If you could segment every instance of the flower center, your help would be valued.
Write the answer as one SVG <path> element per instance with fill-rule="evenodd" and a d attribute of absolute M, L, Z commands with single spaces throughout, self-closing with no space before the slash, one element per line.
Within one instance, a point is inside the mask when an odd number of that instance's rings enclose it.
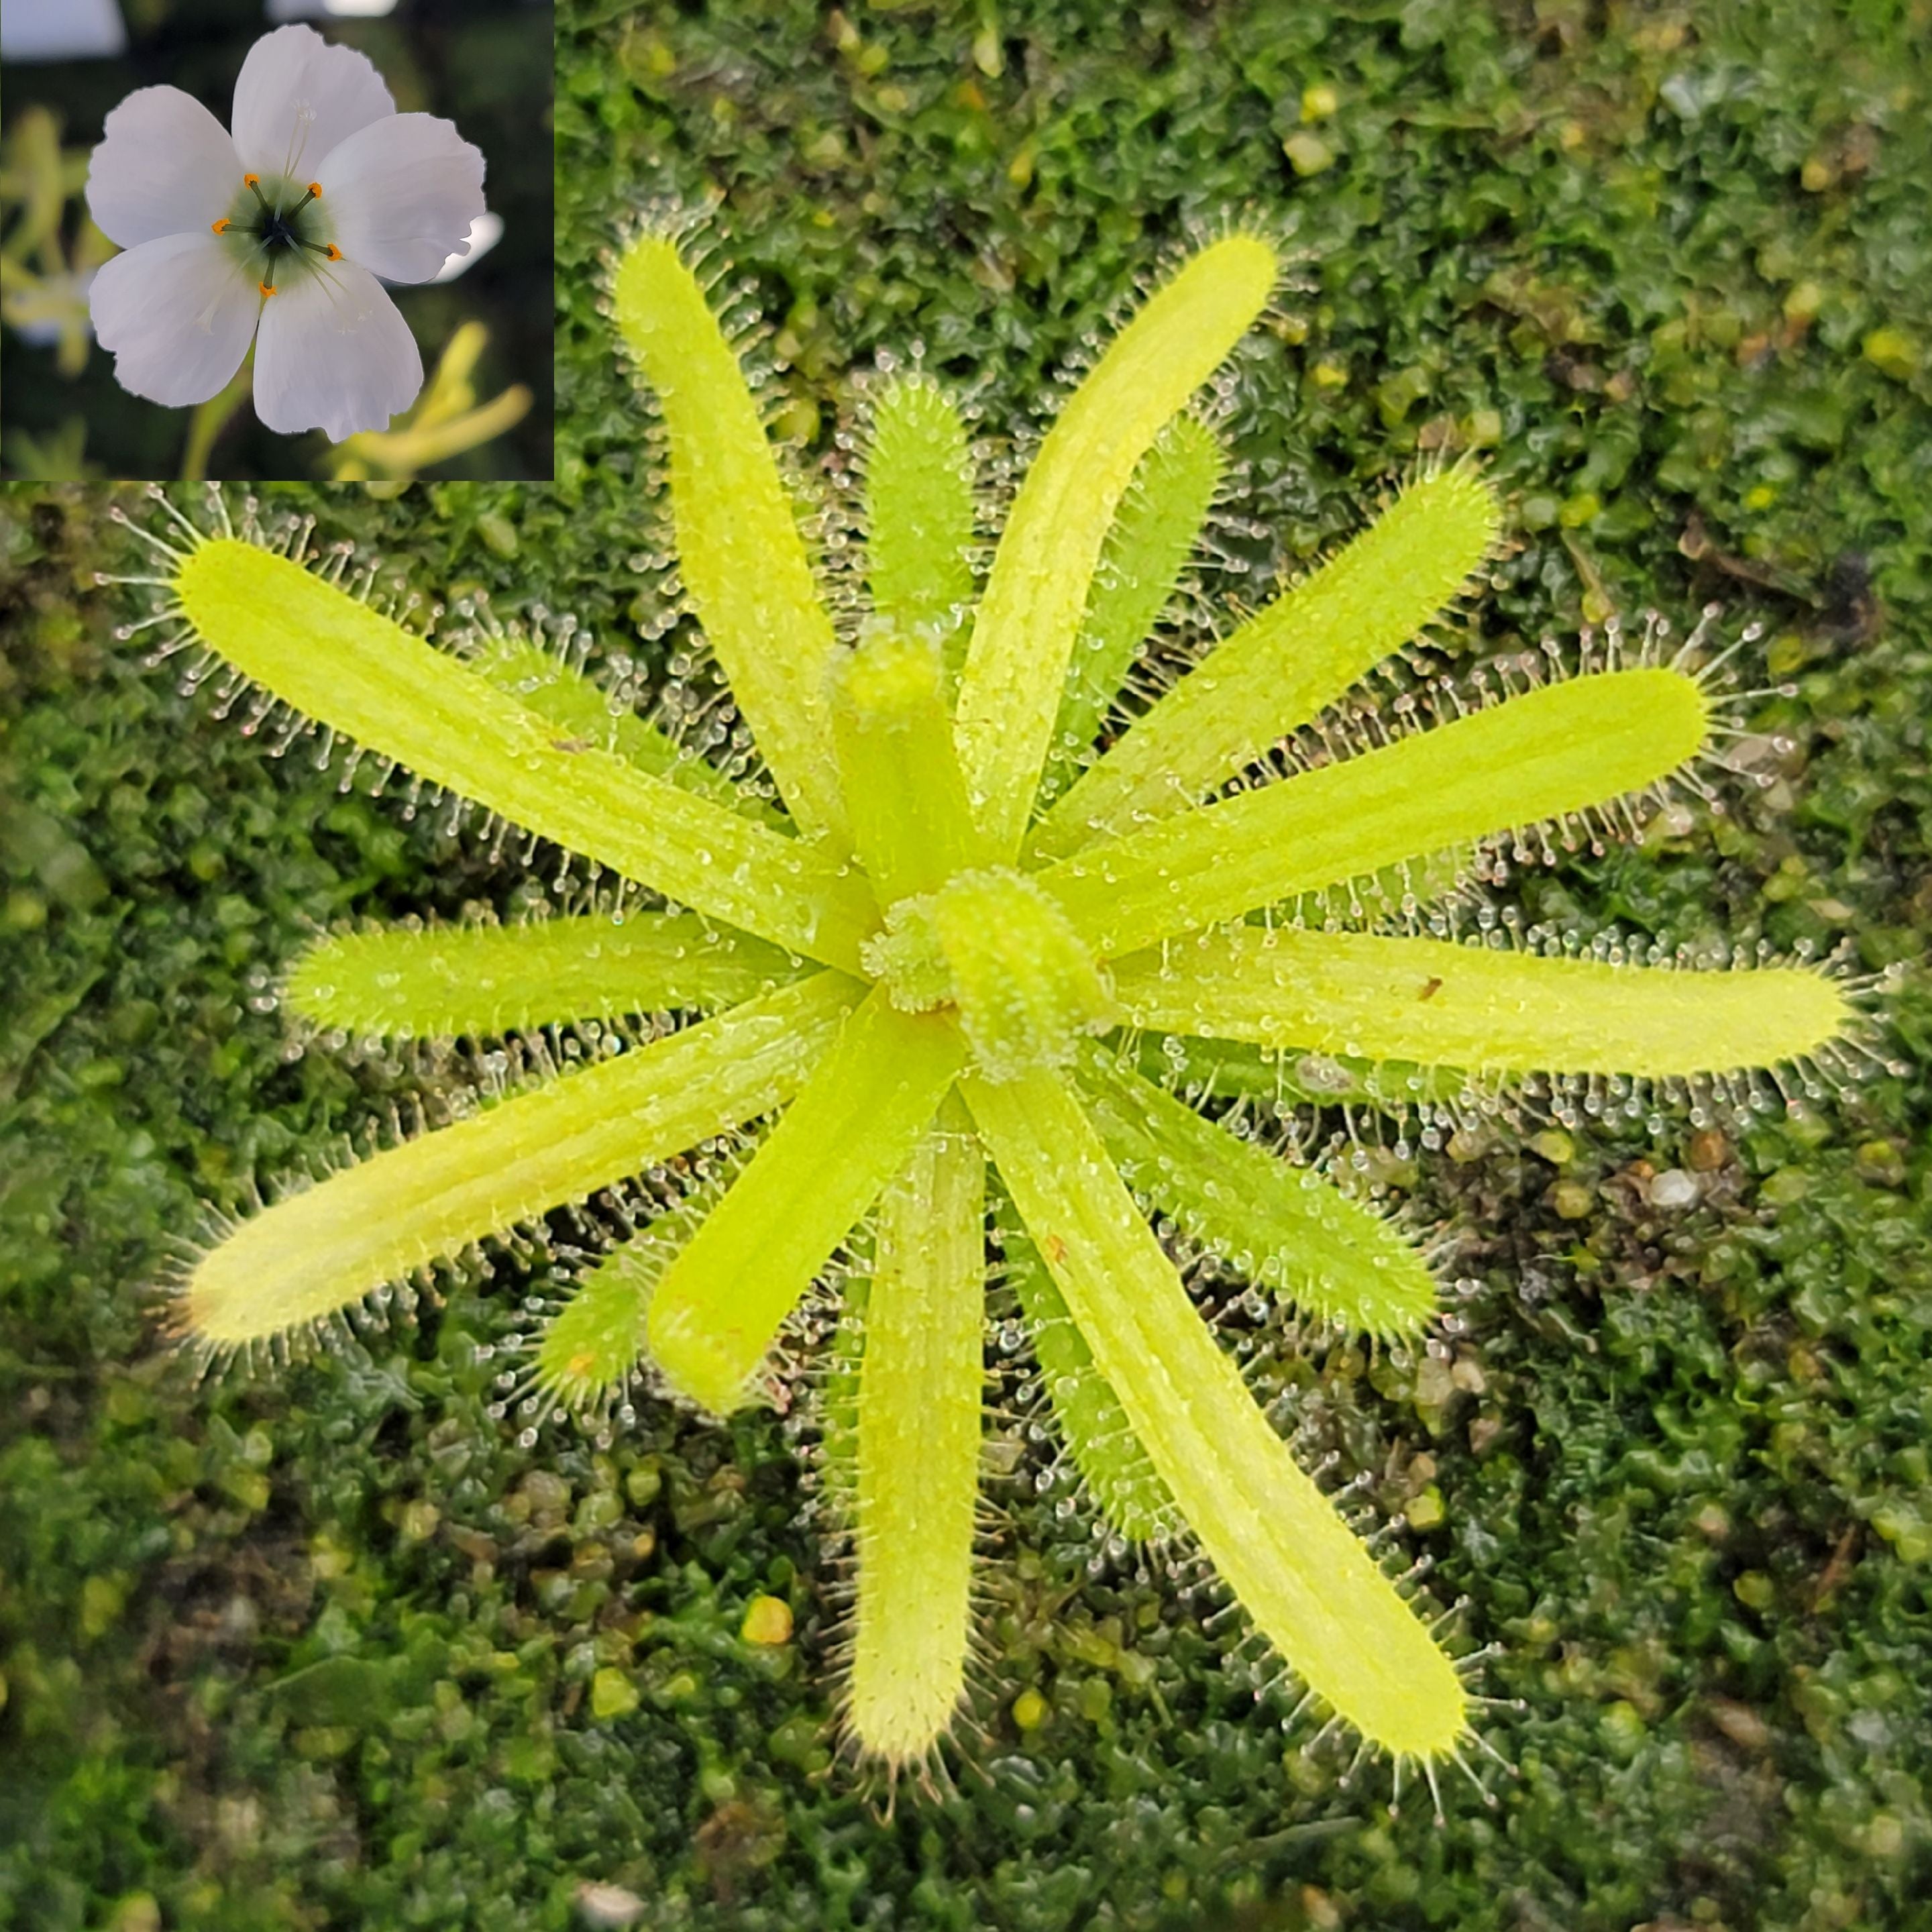
<path fill-rule="evenodd" d="M 333 238 L 333 226 L 324 211 L 322 188 L 319 182 L 297 182 L 287 176 L 244 174 L 242 188 L 226 214 L 211 226 L 256 280 L 264 298 L 272 296 L 293 276 L 343 258 Z"/>
<path fill-rule="evenodd" d="M 979 1072 L 992 1081 L 1008 1080 L 1039 1067 L 1068 1065 L 1078 1036 L 1112 1024 L 1114 1006 L 1108 981 L 1050 894 L 1034 880 L 1009 868 L 958 873 L 934 892 L 898 901 L 886 910 L 884 928 L 861 949 L 862 962 L 886 986 L 895 1006 L 912 1012 L 956 1005 Z"/>

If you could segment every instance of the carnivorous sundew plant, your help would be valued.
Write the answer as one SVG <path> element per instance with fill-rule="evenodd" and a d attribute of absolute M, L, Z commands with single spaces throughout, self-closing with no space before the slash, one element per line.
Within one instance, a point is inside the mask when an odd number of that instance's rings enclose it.
<path fill-rule="evenodd" d="M 325 1035 L 572 1037 L 577 1064 L 286 1193 L 227 1228 L 182 1270 L 178 1323 L 208 1358 L 274 1355 L 587 1201 L 624 1226 L 535 1342 L 520 1402 L 605 1417 L 644 1386 L 721 1414 L 766 1393 L 787 1323 L 837 1295 L 820 1448 L 853 1557 L 845 1725 L 859 1753 L 893 1768 L 928 1762 L 960 1706 L 970 1655 L 989 1250 L 1016 1299 L 1054 1423 L 1110 1534 L 1182 1541 L 1210 1563 L 1318 1711 L 1402 1773 L 1460 1760 L 1474 1735 L 1465 1675 L 1276 1429 L 1183 1283 L 1172 1232 L 1313 1321 L 1396 1342 L 1446 1318 L 1421 1245 L 1334 1169 L 1245 1132 L 1311 1094 L 1391 1108 L 1427 1139 L 1499 1090 L 1578 1116 L 1654 1090 L 1748 1105 L 1771 1068 L 1802 1083 L 1860 1052 L 1855 988 L 1803 960 L 1702 970 L 1640 947 L 1578 945 L 1470 911 L 1455 884 L 1629 824 L 1726 729 L 1701 625 L 1680 647 L 1657 625 L 1564 662 L 1536 653 L 1466 691 L 1420 674 L 1401 654 L 1490 558 L 1499 530 L 1492 490 L 1466 464 L 1414 476 L 1369 530 L 1186 663 L 1148 644 L 1222 481 L 1218 439 L 1190 405 L 1270 299 L 1280 265 L 1266 241 L 1234 231 L 1193 253 L 1098 355 L 1012 494 L 989 560 L 973 448 L 954 404 L 916 368 L 869 386 L 857 545 L 843 571 L 812 555 L 804 488 L 782 468 L 687 240 L 652 229 L 612 261 L 608 309 L 658 413 L 682 598 L 736 710 L 700 704 L 689 674 L 650 716 L 594 681 L 572 636 L 464 610 L 431 642 L 428 609 L 372 598 L 373 570 L 222 502 L 146 530 L 158 647 L 283 747 L 306 731 L 392 770 L 629 883 L 535 922 L 353 932 L 316 942 L 286 975 L 286 1002 Z M 1196 1054 L 1241 1107 L 1227 1120 L 1188 1104 L 1162 1071 Z M 1349 715 L 1344 694 L 1393 656 L 1393 698 Z"/>

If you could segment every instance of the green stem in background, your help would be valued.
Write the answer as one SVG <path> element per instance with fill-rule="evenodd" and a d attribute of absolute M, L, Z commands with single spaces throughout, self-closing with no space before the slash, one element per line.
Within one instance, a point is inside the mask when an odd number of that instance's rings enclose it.
<path fill-rule="evenodd" d="M 1148 301 L 1111 344 L 1050 430 L 1012 506 L 980 608 L 958 696 L 957 725 L 961 760 L 976 808 L 998 858 L 1016 855 L 1049 747 L 1069 662 L 1106 536 L 1136 468 L 1163 427 L 1229 352 L 1269 298 L 1280 266 L 1270 246 L 1252 236 L 1233 236 L 1201 251 Z"/>
<path fill-rule="evenodd" d="M 385 434 L 380 457 L 381 466 L 392 475 L 410 476 L 489 442 L 514 427 L 527 414 L 534 399 L 530 388 L 520 383 L 512 385 L 488 402 L 429 426 L 419 425 Z"/>
<path fill-rule="evenodd" d="M 1038 875 L 1095 950 L 1110 958 L 1409 859 L 1602 805 L 1665 778 L 1697 754 L 1708 730 L 1706 698 L 1694 680 L 1672 670 L 1642 668 L 1588 675 L 1548 686 L 1380 748 L 1162 820 L 1138 832 L 1088 848 Z"/>
<path fill-rule="evenodd" d="M 313 1326 L 392 1282 L 634 1173 L 656 1160 L 767 1112 L 789 1098 L 833 1042 L 858 989 L 840 975 L 825 973 L 651 1045 L 514 1095 L 472 1118 L 388 1148 L 246 1220 L 200 1260 L 188 1278 L 180 1307 L 180 1325 L 199 1342 L 225 1351 Z"/>
<path fill-rule="evenodd" d="M 199 481 L 206 477 L 208 458 L 217 440 L 240 406 L 252 395 L 254 350 L 252 346 L 238 370 L 226 386 L 214 396 L 195 406 L 190 416 L 179 473 L 181 481 Z"/>
<path fill-rule="evenodd" d="M 1263 1634 L 1309 1686 L 1370 1742 L 1400 1758 L 1436 1759 L 1453 1750 L 1468 1726 L 1468 1701 L 1453 1664 L 1272 1428 L 1208 1329 L 1118 1177 L 1086 1114 L 1058 1078 L 1045 1071 L 998 1084 L 967 1076 L 962 1088 L 1021 1216 L 1134 1432 L 1208 1556 Z"/>
<path fill-rule="evenodd" d="M 953 1096 L 881 1198 L 874 1237 L 874 1267 L 866 1298 L 856 1401 L 856 1620 L 846 1719 L 864 1751 L 896 1766 L 923 1760 L 948 1728 L 964 1691 L 982 1409 L 985 1160 L 962 1105 Z"/>
<path fill-rule="evenodd" d="M 479 406 L 472 377 L 488 340 L 488 331 L 473 319 L 460 324 L 447 343 L 421 396 L 412 409 L 390 429 L 355 434 L 336 446 L 329 458 L 331 475 L 335 482 L 364 481 L 376 472 L 388 480 L 376 488 L 393 490 L 396 480 L 408 481 L 419 470 L 487 442 L 517 424 L 534 400 L 530 389 L 521 384 L 514 385 Z"/>

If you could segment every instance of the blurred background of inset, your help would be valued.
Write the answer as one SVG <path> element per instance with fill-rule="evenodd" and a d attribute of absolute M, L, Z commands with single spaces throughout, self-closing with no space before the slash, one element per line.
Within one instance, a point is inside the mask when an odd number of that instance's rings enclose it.
<path fill-rule="evenodd" d="M 4 74 L 0 119 L 0 473 L 11 478 L 220 477 L 402 482 L 418 473 L 472 478 L 546 478 L 552 475 L 553 23 L 548 0 L 0 0 Z M 296 20 L 369 56 L 402 110 L 448 118 L 485 154 L 488 216 L 442 279 L 390 290 L 422 350 L 426 382 L 416 404 L 382 433 L 332 445 L 320 431 L 285 438 L 263 429 L 250 404 L 250 363 L 222 395 L 196 409 L 165 409 L 123 391 L 88 326 L 87 289 L 94 269 L 116 250 L 88 220 L 84 193 L 89 156 L 109 111 L 136 88 L 170 83 L 195 95 L 227 126 L 235 80 L 248 49 L 261 34 Z"/>

